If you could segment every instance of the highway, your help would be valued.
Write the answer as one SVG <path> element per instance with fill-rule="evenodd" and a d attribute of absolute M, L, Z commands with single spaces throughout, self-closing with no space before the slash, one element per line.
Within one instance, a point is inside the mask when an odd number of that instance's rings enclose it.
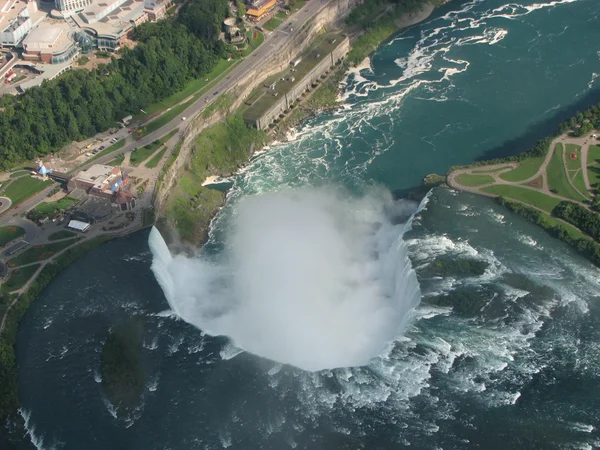
<path fill-rule="evenodd" d="M 148 144 L 167 134 L 175 128 L 179 128 L 178 135 L 182 135 L 185 131 L 186 126 L 181 125 L 189 123 L 182 120 L 185 116 L 188 120 L 194 117 L 215 101 L 224 93 L 230 91 L 240 83 L 248 72 L 255 70 L 258 66 L 265 65 L 270 55 L 279 52 L 292 42 L 300 33 L 302 26 L 315 16 L 317 12 L 329 2 L 334 0 L 309 0 L 304 7 L 292 15 L 275 30 L 267 35 L 263 43 L 248 56 L 225 77 L 215 84 L 210 90 L 174 119 L 159 129 L 149 134 L 138 141 L 129 142 L 120 150 L 97 159 L 81 167 L 80 170 L 84 170 L 95 164 L 104 164 L 121 155 Z M 126 132 L 121 130 L 117 137 Z"/>

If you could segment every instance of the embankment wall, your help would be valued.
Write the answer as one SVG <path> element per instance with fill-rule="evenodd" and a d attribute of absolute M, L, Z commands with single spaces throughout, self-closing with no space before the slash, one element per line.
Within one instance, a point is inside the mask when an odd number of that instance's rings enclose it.
<path fill-rule="evenodd" d="M 229 112 L 240 107 L 245 100 L 264 79 L 280 72 L 286 68 L 291 61 L 307 49 L 316 36 L 323 32 L 323 30 L 339 25 L 343 19 L 361 0 L 334 0 L 327 3 L 316 13 L 314 17 L 301 28 L 301 32 L 295 35 L 279 52 L 271 54 L 266 58 L 260 69 L 249 71 L 235 87 L 223 92 L 229 94 L 233 101 L 227 111 L 217 111 L 209 118 L 203 117 L 201 112 L 191 119 L 188 126 L 183 135 L 179 154 L 177 158 L 164 175 L 163 181 L 159 189 L 155 192 L 154 203 L 158 216 L 164 213 L 168 195 L 179 179 L 178 174 L 190 160 L 193 151 L 196 138 L 203 130 L 223 120 Z"/>

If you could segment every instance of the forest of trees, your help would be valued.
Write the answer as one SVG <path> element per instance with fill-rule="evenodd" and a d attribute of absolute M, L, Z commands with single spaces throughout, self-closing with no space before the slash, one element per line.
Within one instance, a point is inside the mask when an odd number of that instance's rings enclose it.
<path fill-rule="evenodd" d="M 194 0 L 183 7 L 181 13 L 175 18 L 155 23 L 146 23 L 135 29 L 132 37 L 140 43 L 133 50 L 125 50 L 120 59 L 113 58 L 111 63 L 89 72 L 82 70 L 74 70 L 57 79 L 28 90 L 21 96 L 6 95 L 0 98 L 0 169 L 7 169 L 24 160 L 54 152 L 74 140 L 82 140 L 114 126 L 116 121 L 129 114 L 134 114 L 148 105 L 157 102 L 182 89 L 187 80 L 200 77 L 211 71 L 219 59 L 225 56 L 226 48 L 218 38 L 222 21 L 228 14 L 227 0 Z"/>
<path fill-rule="evenodd" d="M 600 241 L 600 215 L 591 211 L 584 207 L 575 203 L 566 201 L 562 201 L 556 206 L 552 212 L 553 215 L 566 221 L 572 224 L 595 239 L 596 241 Z"/>

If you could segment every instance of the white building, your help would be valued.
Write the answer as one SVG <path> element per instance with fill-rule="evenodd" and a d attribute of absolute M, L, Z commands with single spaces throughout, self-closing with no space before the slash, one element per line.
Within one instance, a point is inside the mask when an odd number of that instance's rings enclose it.
<path fill-rule="evenodd" d="M 65 12 L 73 12 L 82 10 L 86 7 L 92 4 L 92 0 L 55 0 L 55 6 L 58 11 Z"/>
<path fill-rule="evenodd" d="M 30 16 L 30 10 L 25 6 L 18 14 L 18 15 L 10 20 L 7 27 L 4 28 L 0 33 L 0 46 L 5 47 L 13 47 L 19 44 L 31 29 L 33 26 L 33 22 Z"/>

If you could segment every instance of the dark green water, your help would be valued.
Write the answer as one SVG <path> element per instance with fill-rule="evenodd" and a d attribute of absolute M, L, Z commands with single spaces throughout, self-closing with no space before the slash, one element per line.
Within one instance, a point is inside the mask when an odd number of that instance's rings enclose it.
<path fill-rule="evenodd" d="M 404 448 L 567 449 L 600 447 L 600 346 L 600 273 L 565 245 L 484 198 L 436 189 L 403 238 L 403 248 L 412 262 L 393 269 L 400 280 L 414 271 L 423 297 L 406 331 L 363 367 L 308 372 L 242 352 L 223 337 L 210 337 L 188 323 L 159 314 L 170 307 L 152 272 L 147 232 L 96 249 L 56 278 L 29 310 L 19 329 L 17 353 L 21 399 L 31 438 L 39 448 L 88 449 L 395 449 Z M 491 0 L 453 3 L 436 12 L 428 22 L 403 32 L 376 52 L 368 68 L 348 76 L 343 109 L 305 124 L 288 143 L 275 144 L 236 178 L 227 206 L 216 220 L 208 250 L 216 256 L 226 248 L 238 203 L 249 195 L 296 187 L 301 198 L 307 186 L 344 186 L 352 196 L 360 197 L 376 184 L 398 192 L 418 185 L 424 175 L 476 159 L 517 153 L 553 129 L 560 120 L 598 99 L 595 73 L 600 73 L 600 4 L 594 0 L 505 2 Z M 141 407 L 125 420 L 116 419 L 100 383 L 99 354 L 110 327 L 136 315 L 145 318 L 143 362 L 149 376 Z M 489 264 L 483 275 L 432 276 L 430 262 L 439 257 L 455 259 L 468 257 Z M 433 297 L 448 294 L 473 301 L 466 309 L 433 306 Z M 184 307 L 198 299 L 178 299 Z"/>

